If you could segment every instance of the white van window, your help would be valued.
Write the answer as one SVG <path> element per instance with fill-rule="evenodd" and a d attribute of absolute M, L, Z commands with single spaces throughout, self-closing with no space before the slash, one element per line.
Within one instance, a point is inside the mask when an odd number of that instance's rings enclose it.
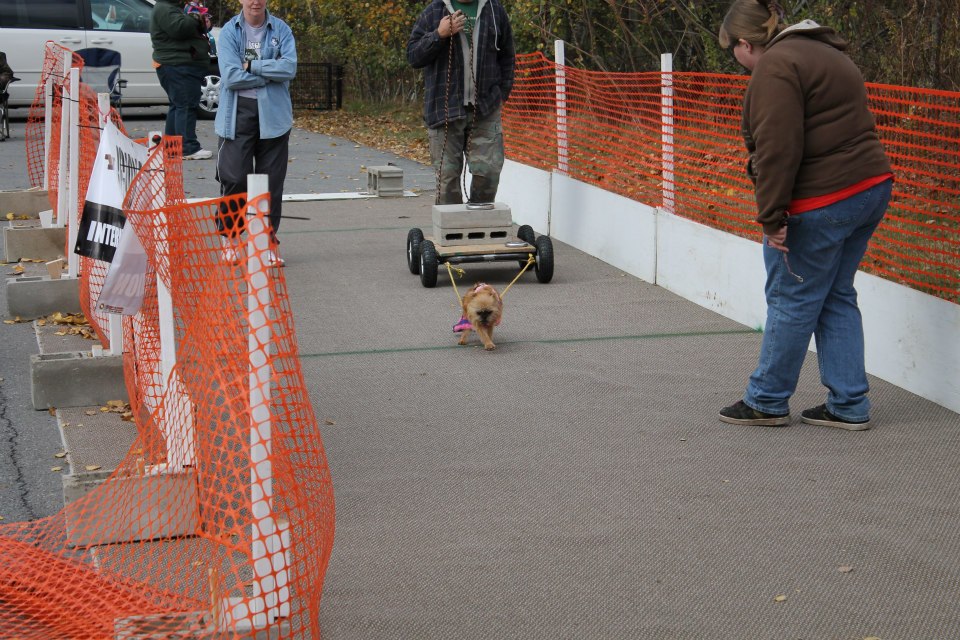
<path fill-rule="evenodd" d="M 90 5 L 93 30 L 101 30 L 149 33 L 150 15 L 152 6 L 145 2 L 134 0 L 93 0 Z"/>
<path fill-rule="evenodd" d="M 69 29 L 74 30 L 81 29 L 81 24 L 77 1 L 73 0 L 0 0 L 0 27 L 7 28 L 42 29 Z"/>

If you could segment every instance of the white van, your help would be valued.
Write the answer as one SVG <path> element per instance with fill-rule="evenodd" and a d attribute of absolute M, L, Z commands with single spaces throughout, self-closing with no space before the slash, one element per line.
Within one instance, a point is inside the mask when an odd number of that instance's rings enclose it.
<path fill-rule="evenodd" d="M 0 0 L 0 50 L 6 53 L 9 64 L 20 81 L 10 84 L 10 107 L 26 107 L 32 103 L 42 70 L 45 42 L 52 41 L 74 51 L 91 47 L 100 47 L 119 51 L 121 56 L 121 76 L 127 83 L 122 93 L 123 106 L 151 106 L 168 104 L 167 96 L 160 85 L 152 60 L 152 46 L 149 33 L 150 14 L 153 8 L 153 0 Z M 211 118 L 215 115 L 219 100 L 219 70 L 216 56 L 212 55 L 209 73 L 204 80 L 199 116 Z M 211 32 L 215 38 L 219 28 Z"/>

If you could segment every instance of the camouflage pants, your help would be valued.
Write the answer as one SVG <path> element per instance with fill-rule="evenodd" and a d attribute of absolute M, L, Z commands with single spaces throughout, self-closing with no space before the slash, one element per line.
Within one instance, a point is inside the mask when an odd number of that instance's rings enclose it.
<path fill-rule="evenodd" d="M 463 171 L 465 155 L 471 177 L 469 202 L 493 202 L 496 196 L 501 172 L 504 162 L 504 148 L 500 108 L 484 118 L 476 121 L 474 111 L 468 111 L 466 118 L 453 121 L 444 126 L 428 130 L 431 155 L 435 171 L 439 173 L 438 195 L 437 204 L 462 204 L 461 175 Z"/>

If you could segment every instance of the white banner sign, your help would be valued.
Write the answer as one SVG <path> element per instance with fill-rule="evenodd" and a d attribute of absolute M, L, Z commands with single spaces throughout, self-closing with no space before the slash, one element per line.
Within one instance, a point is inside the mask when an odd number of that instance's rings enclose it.
<path fill-rule="evenodd" d="M 131 225 L 127 224 L 122 209 L 123 200 L 133 179 L 148 157 L 147 148 L 134 142 L 121 133 L 116 126 L 108 122 L 104 127 L 88 190 L 81 223 L 78 234 L 77 253 L 109 261 L 110 266 L 97 303 L 97 311 L 134 316 L 142 305 L 147 267 L 147 257 Z"/>

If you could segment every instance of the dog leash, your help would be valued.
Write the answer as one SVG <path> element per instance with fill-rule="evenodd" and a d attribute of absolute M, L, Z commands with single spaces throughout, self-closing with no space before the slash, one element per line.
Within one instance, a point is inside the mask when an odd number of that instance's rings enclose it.
<path fill-rule="evenodd" d="M 501 300 L 513 285 L 535 261 L 534 255 L 529 255 L 526 263 L 517 275 L 500 294 Z M 462 299 L 459 293 L 453 273 L 454 269 L 448 261 L 445 264 L 456 295 L 458 300 L 458 304 L 462 307 Z M 466 273 L 464 269 L 458 267 L 455 269 L 459 277 L 463 277 Z"/>
<path fill-rule="evenodd" d="M 534 255 L 528 255 L 528 259 L 526 263 L 516 277 L 508 285 L 500 294 L 501 298 L 504 297 L 507 292 L 510 288 L 523 274 L 535 261 Z"/>
<path fill-rule="evenodd" d="M 454 290 L 458 300 L 458 305 L 462 307 L 462 299 L 459 293 L 456 285 L 456 281 L 453 275 L 453 269 L 450 263 L 446 262 L 445 264 L 447 268 L 450 279 L 453 285 Z M 465 274 L 465 270 L 458 267 L 456 270 L 459 277 L 463 277 Z"/>

